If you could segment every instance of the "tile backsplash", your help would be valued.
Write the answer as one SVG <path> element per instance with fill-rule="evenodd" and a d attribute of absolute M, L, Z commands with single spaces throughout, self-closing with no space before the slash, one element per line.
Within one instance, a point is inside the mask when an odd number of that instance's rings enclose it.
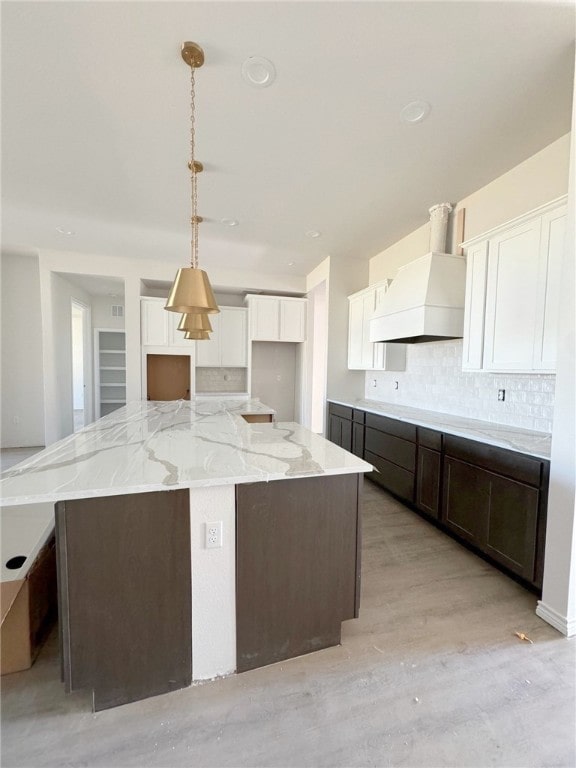
<path fill-rule="evenodd" d="M 462 371 L 462 340 L 447 341 L 408 345 L 406 372 L 366 371 L 365 397 L 369 399 L 410 406 L 545 432 L 551 432 L 554 406 L 555 376 L 551 374 L 502 374 Z M 498 401 L 498 392 L 505 389 L 505 401 Z"/>
<path fill-rule="evenodd" d="M 196 380 L 195 391 L 199 394 L 206 393 L 229 392 L 242 393 L 247 391 L 247 369 L 243 368 L 197 367 L 195 372 Z"/>

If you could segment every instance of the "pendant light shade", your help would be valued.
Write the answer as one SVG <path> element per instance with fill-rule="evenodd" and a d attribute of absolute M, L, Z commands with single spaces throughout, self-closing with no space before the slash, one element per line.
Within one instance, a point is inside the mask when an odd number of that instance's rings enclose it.
<path fill-rule="evenodd" d="M 213 331 L 208 315 L 205 313 L 201 313 L 197 314 L 184 314 L 182 317 L 178 326 L 178 330 L 186 332 L 196 330 L 201 330 L 211 332 Z"/>
<path fill-rule="evenodd" d="M 211 337 L 208 331 L 200 330 L 193 330 L 191 331 L 186 331 L 184 338 L 190 340 L 207 340 Z"/>
<path fill-rule="evenodd" d="M 191 77 L 190 84 L 190 160 L 189 164 L 191 187 L 191 226 L 192 230 L 190 266 L 178 270 L 165 307 L 169 311 L 190 315 L 219 313 L 219 310 L 206 272 L 198 267 L 198 225 L 202 220 L 197 211 L 197 176 L 203 169 L 203 164 L 195 159 L 195 70 L 204 64 L 204 54 L 200 46 L 193 42 L 185 42 L 182 46 L 181 54 L 184 61 L 190 68 Z M 181 329 L 206 332 L 206 327 L 196 327 Z M 208 338 L 207 335 L 194 338 Z"/>
<path fill-rule="evenodd" d="M 178 270 L 164 309 L 185 314 L 216 313 L 220 311 L 217 304 L 207 275 L 204 270 L 193 267 L 185 267 Z"/>

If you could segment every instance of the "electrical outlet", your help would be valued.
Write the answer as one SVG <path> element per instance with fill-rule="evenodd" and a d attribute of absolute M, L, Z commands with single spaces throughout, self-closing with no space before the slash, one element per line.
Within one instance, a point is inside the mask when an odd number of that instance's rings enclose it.
<path fill-rule="evenodd" d="M 372 387 L 376 387 L 377 385 L 377 381 L 378 380 L 374 379 L 372 381 Z"/>
<path fill-rule="evenodd" d="M 222 521 L 215 522 L 210 522 L 205 524 L 205 548 L 221 548 L 223 545 L 223 538 Z"/>
<path fill-rule="evenodd" d="M 499 389 L 498 392 L 498 401 L 505 401 L 505 389 Z"/>
<path fill-rule="evenodd" d="M 394 390 L 398 390 L 399 388 L 399 383 L 398 381 L 394 381 Z"/>

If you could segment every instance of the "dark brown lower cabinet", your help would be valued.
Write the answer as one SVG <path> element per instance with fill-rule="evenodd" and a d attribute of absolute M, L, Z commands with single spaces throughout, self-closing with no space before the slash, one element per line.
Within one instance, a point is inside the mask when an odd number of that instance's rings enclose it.
<path fill-rule="evenodd" d="M 192 680 L 192 654 L 190 512 L 188 489 L 72 500 L 56 504 L 56 530 L 62 674 L 67 692 L 87 688 L 93 690 L 93 707 L 96 711 L 189 686 Z"/>
<path fill-rule="evenodd" d="M 236 593 L 237 647 L 237 671 L 241 672 L 338 644 L 341 636 L 341 621 L 358 616 L 360 589 L 360 494 L 363 475 L 350 474 L 237 485 L 237 588 Z"/>
<path fill-rule="evenodd" d="M 418 446 L 418 452 L 416 478 L 416 495 L 415 504 L 420 510 L 438 520 L 440 509 L 441 458 L 441 452 Z"/>
<path fill-rule="evenodd" d="M 535 582 L 535 572 L 538 526 L 539 490 L 512 479 L 501 476 L 448 456 L 445 460 L 445 475 L 444 522 L 448 528 L 465 540 L 475 545 L 492 558 L 527 581 Z"/>

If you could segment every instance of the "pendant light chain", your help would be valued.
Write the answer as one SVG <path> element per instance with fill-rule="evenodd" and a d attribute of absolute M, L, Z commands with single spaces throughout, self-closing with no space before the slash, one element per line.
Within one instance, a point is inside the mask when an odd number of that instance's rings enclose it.
<path fill-rule="evenodd" d="M 197 175 L 195 163 L 195 68 L 191 66 L 191 95 L 190 99 L 191 117 L 190 152 L 191 158 L 190 162 L 191 170 L 191 209 L 192 213 L 191 220 L 191 229 L 192 233 L 191 248 L 191 264 L 192 268 L 198 268 L 198 227 L 197 204 Z"/>

